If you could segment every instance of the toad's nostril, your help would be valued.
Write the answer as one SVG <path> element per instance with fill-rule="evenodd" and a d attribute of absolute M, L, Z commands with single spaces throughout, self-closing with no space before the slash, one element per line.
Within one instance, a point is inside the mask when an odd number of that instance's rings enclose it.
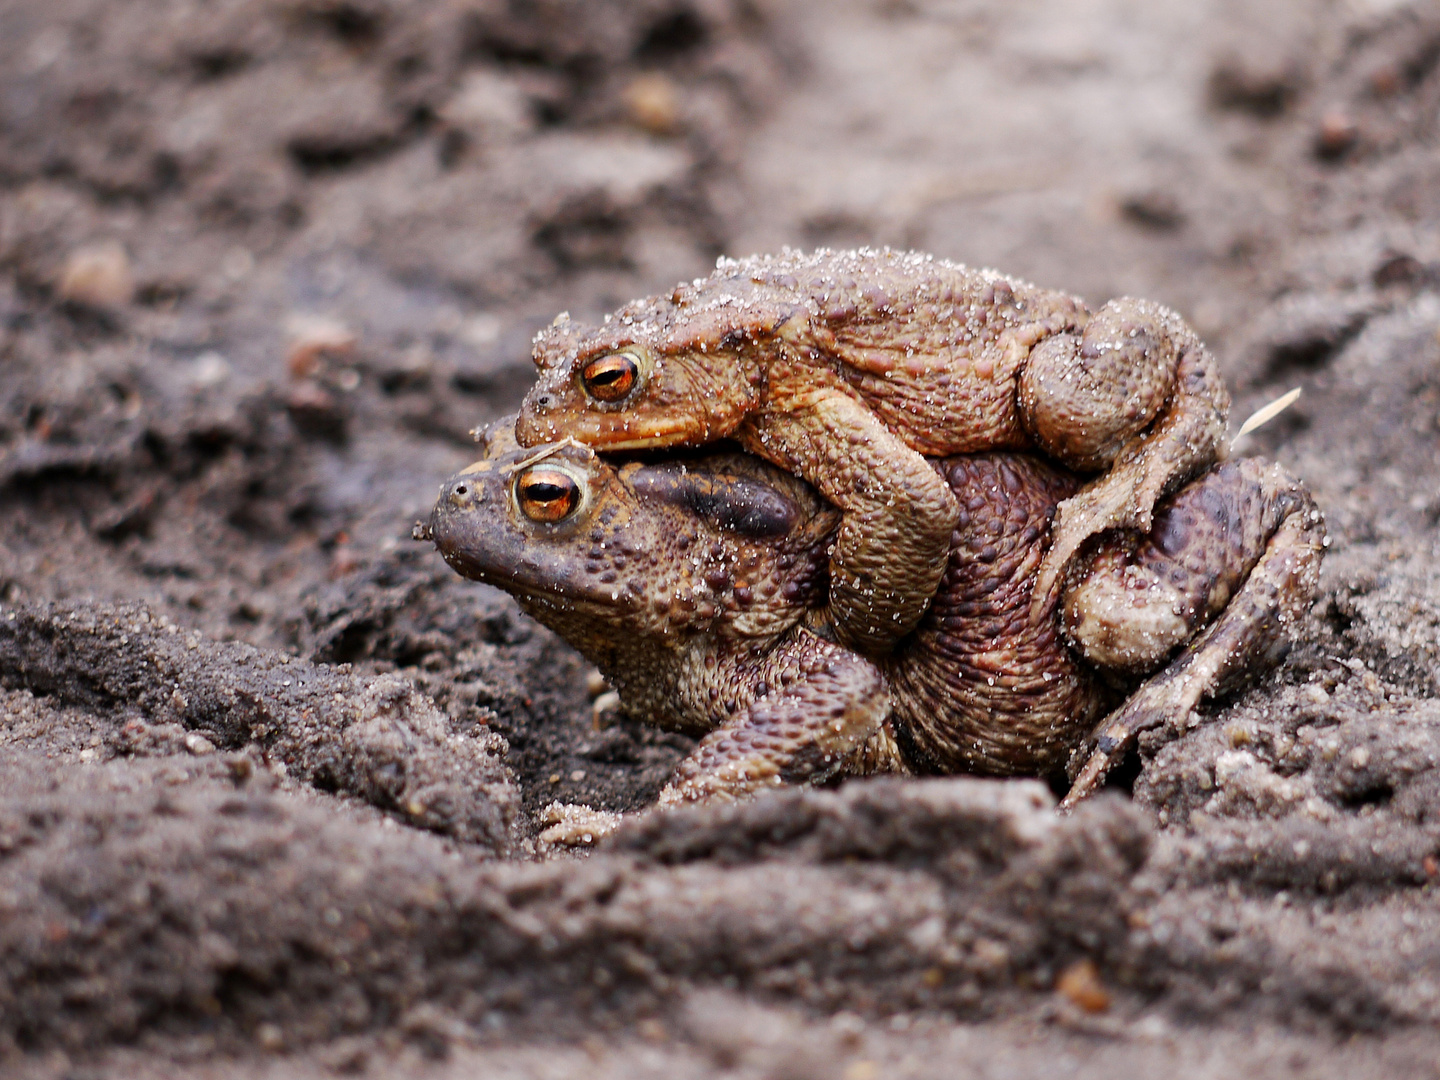
<path fill-rule="evenodd" d="M 537 396 L 535 400 L 537 407 L 544 409 L 548 409 L 552 403 L 552 397 L 548 394 L 542 394 Z"/>
<path fill-rule="evenodd" d="M 466 482 L 462 481 L 457 483 L 450 489 L 448 501 L 452 507 L 459 509 L 466 509 L 478 504 L 483 500 L 481 490 Z"/>

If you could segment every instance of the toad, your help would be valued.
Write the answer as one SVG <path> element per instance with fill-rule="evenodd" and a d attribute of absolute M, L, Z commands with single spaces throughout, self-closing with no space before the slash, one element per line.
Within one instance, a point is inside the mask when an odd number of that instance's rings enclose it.
<path fill-rule="evenodd" d="M 1105 534 L 1087 544 L 1062 590 L 1041 600 L 1042 618 L 1030 616 L 1054 510 L 1080 485 L 1074 476 L 1029 454 L 992 452 L 926 462 L 959 505 L 942 581 L 920 625 L 886 656 L 874 660 L 844 645 L 834 632 L 827 555 L 842 515 L 803 480 L 743 452 L 614 461 L 567 441 L 536 451 L 517 446 L 509 420 L 484 433 L 484 457 L 445 484 L 427 525 L 416 528 L 459 574 L 507 589 L 525 610 L 578 648 L 611 682 L 631 716 L 701 738 L 662 794 L 661 804 L 743 796 L 775 784 L 825 781 L 836 774 L 920 773 L 1054 774 L 1069 761 L 1075 778 L 1066 807 L 1093 791 L 1139 731 L 1194 707 L 1202 698 L 1282 656 L 1315 592 L 1325 527 L 1309 495 L 1279 467 L 1247 459 L 1221 465 L 1159 504 L 1151 533 Z M 1085 741 L 1109 707 L 1141 678 L 1145 680 Z"/>
<path fill-rule="evenodd" d="M 862 249 L 720 261 L 711 276 L 626 305 L 595 326 L 581 326 L 562 315 L 535 339 L 536 384 L 525 399 L 516 429 L 521 444 L 539 445 L 568 437 L 607 451 L 702 445 L 729 436 L 746 450 L 808 480 L 843 513 L 830 558 L 830 601 L 839 642 L 877 658 L 916 627 L 944 575 L 958 510 L 954 493 L 924 458 L 995 449 L 1037 449 L 1071 470 L 1099 475 L 1062 501 L 1037 580 L 1035 619 L 1064 568 L 1087 537 L 1110 528 L 1150 531 L 1155 501 L 1224 456 L 1229 399 L 1211 355 L 1179 316 L 1155 303 L 1128 298 L 1112 301 L 1093 313 L 1077 297 L 915 253 Z"/>

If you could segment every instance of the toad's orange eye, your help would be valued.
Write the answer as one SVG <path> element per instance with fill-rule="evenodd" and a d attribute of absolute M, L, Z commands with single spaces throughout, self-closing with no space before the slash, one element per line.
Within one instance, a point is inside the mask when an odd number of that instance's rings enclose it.
<path fill-rule="evenodd" d="M 580 501 L 580 488 L 576 481 L 566 473 L 556 469 L 536 468 L 523 475 L 516 485 L 518 503 L 523 513 L 531 520 L 548 523 L 559 522 L 574 512 Z"/>
<path fill-rule="evenodd" d="M 621 400 L 631 392 L 639 379 L 640 369 L 636 355 L 630 352 L 621 352 L 593 360 L 584 367 L 582 374 L 582 383 L 587 393 L 596 400 L 603 402 L 613 402 Z"/>

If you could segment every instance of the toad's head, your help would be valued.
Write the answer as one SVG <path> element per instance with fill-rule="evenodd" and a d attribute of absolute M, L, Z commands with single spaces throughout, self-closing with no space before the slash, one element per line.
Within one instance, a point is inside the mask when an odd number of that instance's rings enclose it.
<path fill-rule="evenodd" d="M 697 299 L 690 287 L 681 287 L 668 297 L 653 297 L 633 303 L 608 316 L 602 324 L 583 327 L 562 316 L 537 336 L 534 349 L 538 380 L 523 403 L 515 432 L 522 445 L 538 445 L 568 437 L 598 449 L 621 450 L 703 445 L 728 436 L 761 403 L 766 367 L 780 343 L 776 331 L 797 312 L 747 293 Z"/>
<path fill-rule="evenodd" d="M 510 417 L 485 430 L 483 458 L 447 481 L 421 535 L 432 540 L 448 563 L 463 576 L 498 586 L 516 596 L 525 609 L 590 655 L 593 643 L 628 634 L 632 639 L 675 643 L 703 633 L 762 639 L 783 632 L 826 601 L 826 544 L 838 523 L 838 513 L 803 482 L 746 454 L 728 453 L 654 461 L 608 459 L 570 441 L 531 450 L 517 445 Z"/>

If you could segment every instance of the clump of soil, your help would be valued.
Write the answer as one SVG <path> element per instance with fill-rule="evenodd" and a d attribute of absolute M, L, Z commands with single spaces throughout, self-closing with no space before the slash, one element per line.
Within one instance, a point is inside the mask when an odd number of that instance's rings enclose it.
<path fill-rule="evenodd" d="M 20 1 L 0 14 L 0 1045 L 16 1076 L 291 1076 L 362 1072 L 642 1075 L 1151 1075 L 1201 1060 L 1240 1075 L 1425 1075 L 1440 1054 L 1440 576 L 1440 183 L 1440 10 L 1430 3 L 1248 5 L 882 2 L 339 0 Z M 562 309 L 587 317 L 704 272 L 715 256 L 834 242 L 913 245 L 1086 295 L 1146 294 L 1182 309 L 1222 356 L 1240 416 L 1298 385 L 1301 401 L 1237 449 L 1280 459 L 1315 491 L 1334 540 L 1303 644 L 1248 690 L 1146 736 L 1121 785 L 1069 820 L 1033 782 L 875 781 L 630 821 L 612 843 L 583 859 L 550 852 L 535 837 L 552 800 L 630 812 L 648 805 L 690 742 L 614 717 L 582 660 L 498 593 L 461 581 L 409 533 L 443 479 L 471 460 L 470 429 L 511 409 L 530 380 L 529 337 Z"/>

